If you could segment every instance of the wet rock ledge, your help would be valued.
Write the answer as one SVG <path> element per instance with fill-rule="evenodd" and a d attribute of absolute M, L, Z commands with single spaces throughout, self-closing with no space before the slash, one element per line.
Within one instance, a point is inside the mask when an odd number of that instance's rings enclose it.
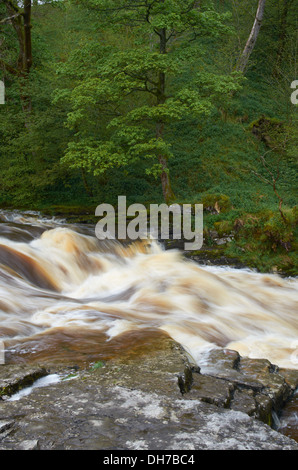
<path fill-rule="evenodd" d="M 179 385 L 182 394 L 189 399 L 198 399 L 216 406 L 246 413 L 251 416 L 262 421 L 270 426 L 274 426 L 274 416 L 278 417 L 286 402 L 291 397 L 298 386 L 298 371 L 278 368 L 265 359 L 253 359 L 241 357 L 236 351 L 225 349 L 216 349 L 209 352 L 202 367 L 191 367 L 186 369 L 183 375 L 179 377 Z"/>
<path fill-rule="evenodd" d="M 196 366 L 192 365 L 184 350 L 168 337 L 160 335 L 144 353 L 133 351 L 122 358 L 90 364 L 82 368 L 60 365 L 40 366 L 0 365 L 0 450 L 101 450 L 222 450 L 252 449 L 259 450 L 298 450 L 298 442 L 274 430 L 274 415 L 279 413 L 298 386 L 298 371 L 279 369 L 266 360 L 248 359 L 231 350 L 215 349 Z M 58 373 L 60 381 L 44 387 L 34 388 L 29 395 L 13 401 L 16 391 L 36 383 L 37 378 Z"/>

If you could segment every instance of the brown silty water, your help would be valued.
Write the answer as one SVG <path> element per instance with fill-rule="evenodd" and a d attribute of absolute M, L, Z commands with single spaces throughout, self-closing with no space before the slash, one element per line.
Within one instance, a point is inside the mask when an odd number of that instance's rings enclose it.
<path fill-rule="evenodd" d="M 182 345 L 195 362 L 210 349 L 221 347 L 237 350 L 242 356 L 267 359 L 278 366 L 298 369 L 298 322 L 297 318 L 298 290 L 297 278 L 287 279 L 274 275 L 257 273 L 249 270 L 205 267 L 185 259 L 179 250 L 165 250 L 155 241 L 144 241 L 126 245 L 113 241 L 100 241 L 95 237 L 94 228 L 67 225 L 62 221 L 42 219 L 36 214 L 9 213 L 2 210 L 0 228 L 0 340 L 5 348 L 6 363 L 27 362 L 58 362 L 85 363 L 120 355 L 140 344 L 149 347 L 150 339 L 161 334 L 167 334 Z"/>
<path fill-rule="evenodd" d="M 61 354 L 71 357 L 71 350 L 97 355 L 112 354 L 113 347 L 117 347 L 117 354 L 121 354 L 121 348 L 138 336 L 144 337 L 146 331 L 163 331 L 182 344 L 195 361 L 202 352 L 215 347 L 225 347 L 237 350 L 241 355 L 266 358 L 282 367 L 298 368 L 298 322 L 297 318 L 298 284 L 297 279 L 283 279 L 277 276 L 256 273 L 251 271 L 202 267 L 191 261 L 185 260 L 178 250 L 165 250 L 153 241 L 135 243 L 126 247 L 116 242 L 98 241 L 94 235 L 79 233 L 80 226 L 68 226 L 58 222 L 31 216 L 10 215 L 11 221 L 3 212 L 0 229 L 0 336 L 6 347 L 9 361 L 24 359 L 53 359 Z"/>

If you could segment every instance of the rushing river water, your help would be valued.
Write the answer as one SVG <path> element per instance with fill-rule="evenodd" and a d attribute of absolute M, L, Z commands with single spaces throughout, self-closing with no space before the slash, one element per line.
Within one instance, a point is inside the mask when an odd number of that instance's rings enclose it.
<path fill-rule="evenodd" d="M 99 241 L 95 236 L 94 227 L 66 224 L 62 220 L 41 218 L 38 214 L 0 211 L 0 346 L 5 349 L 5 363 L 29 362 L 50 363 L 56 362 L 85 363 L 121 355 L 137 345 L 150 346 L 148 339 L 166 333 L 182 345 L 196 362 L 213 348 L 224 347 L 236 350 L 243 356 L 266 358 L 280 367 L 298 369 L 298 280 L 225 267 L 205 267 L 184 259 L 182 253 L 177 250 L 165 250 L 155 241 L 141 242 L 127 245 L 111 241 Z M 297 393 L 286 413 L 283 426 L 290 428 L 290 435 L 297 439 Z"/>
<path fill-rule="evenodd" d="M 116 242 L 98 241 L 94 234 L 94 228 L 68 225 L 59 220 L 41 218 L 36 214 L 22 214 L 2 211 L 0 229 L 0 338 L 5 345 L 7 362 L 15 362 L 23 360 L 75 360 L 88 361 L 100 357 L 109 357 L 120 353 L 140 338 L 154 332 L 163 331 L 182 344 L 195 361 L 206 350 L 216 347 L 225 347 L 237 350 L 241 355 L 265 358 L 282 367 L 298 368 L 298 320 L 297 315 L 298 293 L 298 281 L 250 271 L 200 266 L 194 262 L 185 260 L 178 250 L 165 250 L 154 241 L 124 246 Z"/>

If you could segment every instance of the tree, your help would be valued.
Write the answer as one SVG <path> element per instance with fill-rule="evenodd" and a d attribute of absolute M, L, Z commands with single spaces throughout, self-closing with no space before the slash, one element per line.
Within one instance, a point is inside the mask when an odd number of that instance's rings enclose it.
<path fill-rule="evenodd" d="M 264 15 L 265 7 L 266 0 L 259 0 L 256 14 L 254 22 L 248 39 L 245 45 L 244 49 L 240 58 L 237 65 L 237 70 L 243 72 L 246 70 L 248 63 L 249 59 L 254 48 L 260 31 Z"/>
<path fill-rule="evenodd" d="M 17 205 L 31 207 L 42 200 L 48 203 L 54 193 L 59 200 L 62 192 L 69 198 L 73 200 L 71 189 L 73 182 L 77 192 L 82 187 L 80 175 L 60 165 L 60 159 L 66 144 L 68 132 L 63 125 L 67 110 L 57 109 L 51 104 L 51 96 L 53 91 L 57 86 L 57 79 L 54 67 L 55 62 L 54 58 L 64 53 L 65 46 L 61 40 L 63 34 L 61 25 L 65 20 L 62 5 L 50 1 L 47 5 L 39 1 L 38 5 L 32 6 L 32 54 L 34 59 L 28 71 L 22 72 L 22 68 L 18 69 L 19 45 L 18 38 L 9 18 L 6 7 L 0 0 L 0 17 L 5 20 L 0 26 L 2 46 L 0 52 L 1 60 L 0 67 L 6 87 L 5 106 L 0 106 L 0 202 L 2 198 Z M 18 1 L 19 13 L 23 13 L 23 4 Z M 9 66 L 4 68 L 3 62 Z M 12 72 L 7 69 L 11 66 Z"/>
<path fill-rule="evenodd" d="M 203 61 L 200 64 L 200 40 L 214 40 L 231 31 L 227 24 L 227 15 L 218 13 L 210 3 L 187 0 L 146 0 L 142 2 L 123 0 L 88 0 L 82 2 L 84 7 L 98 14 L 98 21 L 101 43 L 87 41 L 71 54 L 68 63 L 60 65 L 60 73 L 74 77 L 75 85 L 71 90 L 58 92 L 57 98 L 66 97 L 72 104 L 72 111 L 68 116 L 67 124 L 74 132 L 74 137 L 63 160 L 73 168 L 78 167 L 100 174 L 115 166 L 121 166 L 144 159 L 155 161 L 147 171 L 155 176 L 160 176 L 163 198 L 168 203 L 174 199 L 167 162 L 173 155 L 167 136 L 167 130 L 172 123 L 190 116 L 194 119 L 211 111 L 214 99 L 222 94 L 227 95 L 232 91 L 240 88 L 236 75 L 222 77 L 206 72 Z M 194 73 L 189 72 L 189 67 L 193 67 Z"/>
<path fill-rule="evenodd" d="M 33 62 L 32 54 L 31 21 L 31 12 L 32 4 L 31 0 L 23 0 L 22 8 L 16 0 L 3 0 L 8 16 L 0 21 L 0 24 L 12 23 L 11 24 L 16 34 L 18 45 L 18 57 L 15 64 L 12 65 L 0 57 L 0 63 L 8 73 L 15 75 L 19 78 L 21 87 L 21 99 L 23 110 L 27 112 L 31 112 L 31 99 L 26 90 L 26 85 Z"/>

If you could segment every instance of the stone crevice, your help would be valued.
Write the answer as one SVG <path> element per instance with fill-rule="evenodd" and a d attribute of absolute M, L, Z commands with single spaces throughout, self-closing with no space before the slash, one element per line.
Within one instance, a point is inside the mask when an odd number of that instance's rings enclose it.
<path fill-rule="evenodd" d="M 185 399 L 197 399 L 215 406 L 243 412 L 271 426 L 274 426 L 274 414 L 278 415 L 287 401 L 298 387 L 298 371 L 282 370 L 277 366 L 264 359 L 253 359 L 242 357 L 235 351 L 224 349 L 217 349 L 210 352 L 208 359 L 204 358 L 204 364 L 203 368 L 198 367 L 186 368 L 183 375 L 178 380 L 180 390 Z"/>

